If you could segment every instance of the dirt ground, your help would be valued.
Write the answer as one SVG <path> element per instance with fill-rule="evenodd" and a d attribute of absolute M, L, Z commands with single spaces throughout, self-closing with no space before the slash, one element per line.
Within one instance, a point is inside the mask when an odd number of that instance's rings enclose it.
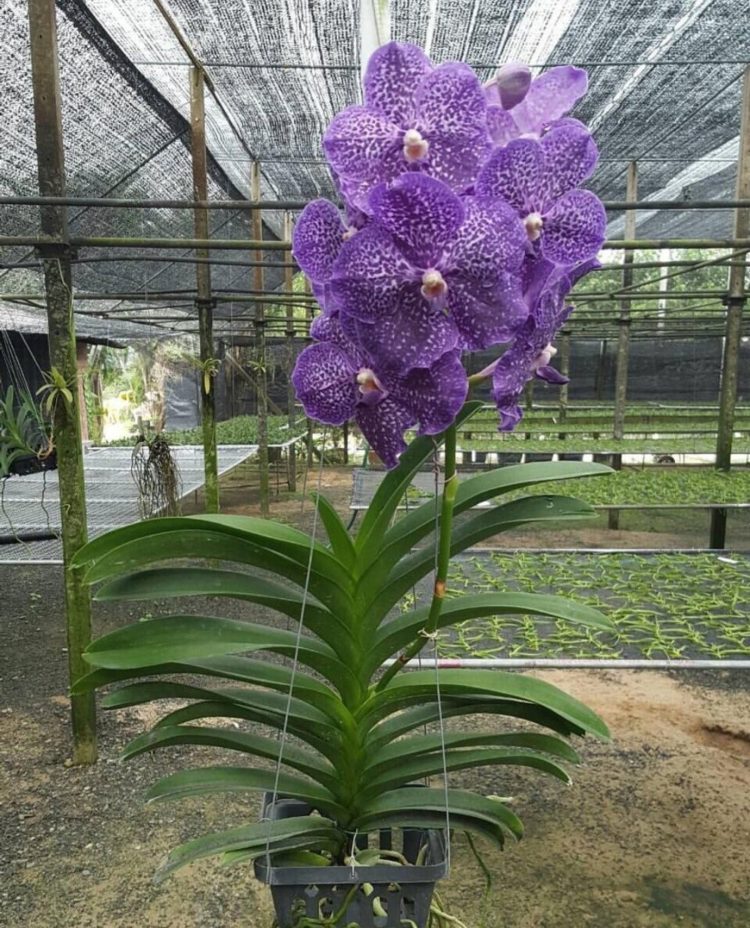
<path fill-rule="evenodd" d="M 440 887 L 444 899 L 470 928 L 748 928 L 750 917 L 750 681 L 743 672 L 560 672 L 540 674 L 591 705 L 608 721 L 614 737 L 613 744 L 584 743 L 580 746 L 584 761 L 569 789 L 529 771 L 475 770 L 451 777 L 451 783 L 514 798 L 514 807 L 525 821 L 527 834 L 521 843 L 485 855 L 495 881 L 489 896 L 483 900 L 483 880 L 461 837 L 455 839 L 451 877 Z M 160 776 L 189 765 L 221 762 L 220 752 L 180 747 L 120 764 L 116 758 L 124 743 L 154 721 L 151 708 L 100 714 L 100 762 L 93 768 L 67 766 L 70 749 L 66 697 L 66 663 L 59 567 L 0 565 L 0 925 L 9 928 L 270 928 L 272 917 L 266 889 L 255 882 L 250 868 L 222 871 L 211 861 L 187 867 L 162 886 L 154 887 L 151 875 L 166 852 L 182 839 L 257 818 L 256 802 L 228 798 L 143 807 L 145 789 Z M 97 634 L 133 620 L 139 613 L 125 604 L 95 607 Z M 323 486 L 345 508 L 349 485 L 342 472 L 325 472 Z M 299 524 L 300 499 L 279 504 L 277 514 Z M 471 724 L 489 729 L 498 721 L 477 716 Z M 248 615 L 246 611 L 222 604 L 225 614 Z M 165 602 L 148 607 L 153 614 L 167 611 Z"/>

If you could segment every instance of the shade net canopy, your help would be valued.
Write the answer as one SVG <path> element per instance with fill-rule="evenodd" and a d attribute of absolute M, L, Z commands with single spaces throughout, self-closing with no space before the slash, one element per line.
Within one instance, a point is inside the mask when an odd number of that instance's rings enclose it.
<path fill-rule="evenodd" d="M 624 200 L 627 164 L 638 160 L 640 199 L 684 199 L 685 210 L 638 212 L 637 235 L 642 238 L 691 237 L 719 239 L 732 234 L 732 211 L 690 211 L 690 200 L 733 198 L 739 142 L 742 75 L 750 56 L 750 0 L 469 0 L 391 0 L 392 38 L 421 44 L 436 62 L 463 58 L 486 80 L 500 62 L 525 59 L 538 69 L 558 63 L 577 63 L 589 69 L 590 91 L 573 113 L 593 128 L 603 159 L 590 185 L 604 200 Z M 334 113 L 360 99 L 360 0 L 165 0 L 165 7 L 205 68 L 216 92 L 206 97 L 210 199 L 249 197 L 251 162 L 261 161 L 263 198 L 302 201 L 335 194 L 319 143 Z M 153 0 L 57 0 L 68 192 L 75 196 L 191 198 L 189 58 Z M 179 331 L 195 331 L 194 272 L 190 250 L 133 251 L 81 248 L 74 269 L 77 312 L 146 321 Z M 32 196 L 37 190 L 27 9 L 25 0 L 0 0 L 0 19 L 5 51 L 0 69 L 3 91 L 3 143 L 0 147 L 0 193 Z M 190 210 L 71 208 L 71 230 L 76 236 L 192 237 L 193 219 Z M 257 306 L 250 300 L 231 302 L 232 294 L 252 295 L 251 253 L 213 250 L 212 287 L 221 300 L 215 311 L 217 330 L 248 331 Z M 0 250 L 0 293 L 42 294 L 37 260 L 27 247 Z M 0 206 L 2 234 L 36 235 L 40 229 L 37 207 Z M 251 237 L 249 214 L 240 210 L 210 212 L 211 236 L 238 239 Z M 264 237 L 282 236 L 282 212 L 265 213 Z M 264 287 L 280 288 L 283 268 L 266 267 Z M 610 213 L 609 238 L 623 235 L 623 215 Z M 283 264 L 285 252 L 268 250 L 262 256 L 268 263 Z M 113 296 L 109 301 L 86 300 L 93 293 Z"/>

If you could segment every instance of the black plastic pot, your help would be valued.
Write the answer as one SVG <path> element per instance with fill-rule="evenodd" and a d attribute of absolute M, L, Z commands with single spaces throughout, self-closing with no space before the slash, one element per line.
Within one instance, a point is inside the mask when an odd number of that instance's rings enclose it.
<path fill-rule="evenodd" d="M 328 916 L 340 909 L 353 886 L 359 887 L 348 903 L 341 925 L 355 924 L 361 928 L 400 928 L 405 920 L 411 920 L 420 928 L 426 928 L 435 882 L 446 875 L 448 869 L 443 831 L 437 830 L 404 829 L 402 854 L 411 862 L 416 860 L 422 847 L 426 844 L 428 848 L 424 865 L 397 867 L 382 865 L 352 868 L 348 866 L 330 866 L 268 867 L 264 858 L 255 861 L 255 876 L 270 886 L 279 928 L 292 928 L 302 914 L 311 917 Z M 269 794 L 265 795 L 263 807 L 263 819 L 277 820 L 311 813 L 311 807 L 301 801 L 279 798 L 273 803 Z M 380 831 L 380 847 L 390 847 L 391 831 Z M 376 915 L 373 910 L 373 903 L 376 898 L 387 915 Z M 358 843 L 361 849 L 366 843 L 366 836 L 359 836 Z"/>
<path fill-rule="evenodd" d="M 25 476 L 44 471 L 57 470 L 57 463 L 56 450 L 53 450 L 48 456 L 41 458 L 36 455 L 30 455 L 16 459 L 10 467 L 10 475 Z"/>

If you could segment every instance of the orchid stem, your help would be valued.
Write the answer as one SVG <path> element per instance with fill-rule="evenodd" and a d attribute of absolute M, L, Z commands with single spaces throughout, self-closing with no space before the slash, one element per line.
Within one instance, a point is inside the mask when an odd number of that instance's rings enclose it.
<path fill-rule="evenodd" d="M 454 506 L 458 485 L 458 479 L 456 471 L 456 453 L 457 433 L 455 423 L 448 428 L 445 434 L 445 461 L 444 470 L 445 476 L 439 520 L 437 556 L 433 594 L 427 619 L 418 637 L 386 670 L 376 686 L 377 691 L 384 689 L 393 677 L 417 655 L 421 652 L 428 640 L 433 640 L 437 631 L 446 591 L 446 584 L 450 560 L 452 527 Z"/>

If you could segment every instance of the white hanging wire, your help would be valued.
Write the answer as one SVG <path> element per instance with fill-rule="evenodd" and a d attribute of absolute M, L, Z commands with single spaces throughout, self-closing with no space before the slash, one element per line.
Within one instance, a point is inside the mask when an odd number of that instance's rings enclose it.
<path fill-rule="evenodd" d="M 435 684 L 439 731 L 441 742 L 441 754 L 443 773 L 444 803 L 445 807 L 445 856 L 447 871 L 446 875 L 450 875 L 451 861 L 451 851 L 449 789 L 444 722 L 440 681 L 440 672 L 438 648 L 438 628 L 431 636 L 434 653 Z M 439 450 L 436 444 L 434 455 L 434 468 L 435 530 L 434 563 L 435 577 L 437 577 L 439 562 L 440 534 L 440 509 L 439 496 L 440 474 Z M 454 463 L 453 473 L 449 479 L 453 480 L 457 479 Z M 443 494 L 447 489 L 444 481 L 443 488 Z"/>
<path fill-rule="evenodd" d="M 316 540 L 319 506 L 315 504 L 310 539 L 310 546 L 298 623 L 297 627 L 289 687 L 280 738 L 279 751 L 276 763 L 271 801 L 271 808 L 277 799 L 284 751 L 288 736 L 288 730 L 294 687 L 298 666 L 304 620 L 309 594 L 309 590 Z M 272 882 L 272 873 L 270 861 L 270 846 L 274 820 L 269 814 L 264 858 L 270 882 Z M 324 427 L 317 481 L 317 495 L 321 494 L 326 432 Z"/>

